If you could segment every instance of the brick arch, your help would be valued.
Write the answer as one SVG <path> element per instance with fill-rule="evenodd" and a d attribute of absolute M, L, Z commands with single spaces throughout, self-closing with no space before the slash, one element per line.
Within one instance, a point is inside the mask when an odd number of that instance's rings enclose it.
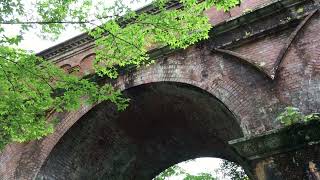
<path fill-rule="evenodd" d="M 65 64 L 59 67 L 62 69 L 67 73 L 69 73 L 71 71 L 72 67 L 70 64 Z"/>
<path fill-rule="evenodd" d="M 71 165 L 73 164 L 77 164 L 78 161 L 74 162 L 71 160 L 74 156 L 79 157 L 87 157 L 84 155 L 80 155 L 75 152 L 86 152 L 86 150 L 78 150 L 74 151 L 74 149 L 70 150 L 70 152 L 62 155 L 60 154 L 58 155 L 55 153 L 60 152 L 66 152 L 66 150 L 61 151 L 61 147 L 78 147 L 78 145 L 76 144 L 72 145 L 68 143 L 71 137 L 78 137 L 75 139 L 71 138 L 72 139 L 74 139 L 71 141 L 79 142 L 83 142 L 82 140 L 88 139 L 86 138 L 82 139 L 84 134 L 85 138 L 86 137 L 97 137 L 104 137 L 104 139 L 110 139 L 105 141 L 108 143 L 118 140 L 113 140 L 113 135 L 114 133 L 110 131 L 110 129 L 114 129 L 112 123 L 108 124 L 109 121 L 108 118 L 102 121 L 107 123 L 107 125 L 103 125 L 97 126 L 95 123 L 96 121 L 92 119 L 100 119 L 102 113 L 103 114 L 113 114 L 112 111 L 100 111 L 102 107 L 104 109 L 108 109 L 105 102 L 100 105 L 95 107 L 88 113 L 78 121 L 79 120 L 76 120 L 76 124 L 69 129 L 56 146 L 50 154 L 50 155 L 47 159 L 37 177 L 39 178 L 46 177 L 50 178 L 51 176 L 49 175 L 54 175 L 51 177 L 62 178 L 70 178 L 72 177 L 63 176 L 69 174 L 67 169 L 71 169 L 75 168 Z M 197 114 L 197 112 L 209 112 L 205 109 L 217 109 L 215 108 L 210 108 L 213 107 L 218 107 L 217 105 L 211 104 L 210 105 L 212 106 L 204 106 L 202 105 L 202 101 L 198 100 L 194 101 L 195 97 L 199 97 L 197 96 L 193 96 L 193 94 L 188 94 L 188 96 L 185 96 L 184 91 L 179 91 L 175 90 L 173 94 L 176 94 L 172 96 L 166 96 L 160 95 L 164 92 L 166 95 L 168 89 L 168 94 L 172 94 L 173 90 L 172 92 L 171 86 L 164 86 L 168 88 L 164 88 L 161 85 L 162 89 L 162 90 L 154 87 L 159 87 L 154 85 L 160 84 L 159 85 L 168 83 L 172 85 L 175 85 L 182 84 L 178 86 L 189 87 L 190 87 L 190 91 L 194 89 L 200 90 L 202 93 L 209 95 L 205 97 L 206 101 L 208 97 L 213 97 L 208 92 L 201 89 L 192 85 L 186 85 L 186 83 L 178 83 L 170 81 L 171 82 L 165 81 L 158 81 L 154 82 L 146 83 L 138 84 L 134 84 L 131 86 L 127 86 L 126 90 L 127 89 L 132 92 L 133 89 L 134 91 L 130 94 L 132 95 L 137 95 L 138 99 L 142 100 L 142 104 L 138 103 L 138 105 L 142 105 L 141 106 L 134 105 L 130 107 L 128 111 L 130 112 L 131 111 L 129 114 L 125 115 L 125 117 L 129 117 L 126 122 L 131 122 L 134 124 L 140 124 L 139 121 L 135 121 L 138 119 L 146 119 L 146 121 L 150 120 L 152 120 L 148 122 L 163 122 L 161 121 L 154 121 L 154 120 L 147 115 L 150 114 L 146 107 L 151 107 L 156 110 L 151 114 L 158 113 L 158 108 L 160 114 L 157 116 L 161 116 L 163 114 L 170 114 L 171 116 L 170 110 L 169 113 L 161 113 L 161 107 L 157 108 L 155 108 L 151 105 L 155 102 L 161 102 L 158 104 L 167 104 L 168 106 L 168 100 L 164 100 L 168 98 L 169 98 L 170 102 L 178 102 L 180 105 L 179 101 L 175 100 L 171 101 L 171 98 L 175 99 L 176 95 L 180 96 L 191 97 L 192 101 L 187 101 L 185 102 L 190 102 L 190 104 L 194 104 L 195 101 L 199 106 L 200 107 L 208 107 L 206 108 L 199 108 L 202 110 L 200 111 L 197 110 L 197 106 L 193 106 L 192 110 L 196 111 L 190 114 L 190 115 L 194 113 Z M 191 126 L 196 129 L 198 123 L 201 122 L 205 123 L 209 120 L 214 124 L 206 126 L 204 127 L 216 127 L 218 131 L 209 131 L 212 132 L 217 132 L 215 133 L 221 132 L 218 130 L 220 126 L 218 122 L 224 122 L 221 124 L 225 124 L 226 123 L 230 125 L 225 125 L 223 126 L 229 129 L 224 129 L 223 132 L 228 132 L 230 131 L 233 135 L 233 132 L 241 132 L 241 130 L 238 124 L 235 119 L 229 111 L 221 111 L 212 110 L 211 112 L 214 112 L 215 116 L 210 116 L 208 115 L 212 113 L 206 113 L 208 118 L 202 116 L 200 113 L 197 117 L 204 121 L 196 121 L 197 119 L 198 118 L 194 119 L 191 118 L 194 121 L 190 121 L 195 125 Z M 74 133 L 78 134 L 79 132 L 76 127 L 79 127 L 79 124 L 81 125 L 80 127 L 95 127 L 93 132 L 101 132 L 101 129 L 104 129 L 103 132 L 105 131 L 109 132 L 109 136 L 100 134 L 97 136 L 93 135 L 91 130 L 86 130 L 82 129 L 81 132 L 86 132 L 85 134 L 81 133 L 78 135 L 74 135 L 76 134 Z M 151 101 L 149 97 L 149 100 L 145 100 L 145 96 L 138 95 L 136 94 L 141 94 L 136 92 L 140 89 L 140 92 L 145 92 L 145 94 L 143 93 L 145 95 L 155 91 L 148 91 L 151 90 L 155 90 L 157 92 L 156 93 L 152 95 L 152 97 Z M 132 114 L 132 113 L 131 109 L 143 109 L 144 117 L 146 118 L 142 118 L 139 114 L 139 112 L 135 113 Z M 98 152 L 99 146 L 86 144 L 86 145 L 81 147 L 96 147 L 94 148 L 89 148 L 88 153 L 92 151 L 90 149 L 94 149 L 98 150 L 95 152 Z M 50 161 L 56 157 L 60 157 L 59 158 L 57 166 L 55 166 L 55 162 Z M 224 116 L 219 116 L 222 114 L 220 113 L 225 114 L 226 112 L 230 115 L 229 118 L 224 118 Z M 149 131 L 146 128 L 145 123 L 141 123 L 144 128 L 140 130 L 142 131 L 146 130 L 147 133 Z M 184 107 L 180 109 L 189 109 L 185 112 L 191 112 L 188 106 L 182 106 Z M 60 165 L 65 166 L 67 166 L 66 171 L 62 170 Z M 118 121 L 121 125 L 121 121 L 123 124 L 123 119 L 117 119 L 117 123 Z M 207 132 L 206 128 L 202 128 L 200 132 Z M 193 153 L 192 147 L 190 151 L 190 153 L 188 148 L 186 151 L 191 154 Z M 137 101 L 137 98 L 132 98 L 132 103 Z M 92 163 L 91 164 L 88 159 L 88 161 L 84 161 L 84 163 L 88 163 L 89 167 Z M 214 151 L 210 148 L 202 148 L 207 150 L 208 151 Z M 128 127 L 134 127 L 136 126 L 129 123 Z M 173 119 L 167 118 L 160 118 L 163 119 L 170 119 L 170 122 L 174 121 Z M 215 149 L 219 149 L 217 145 L 213 145 L 212 143 L 208 144 L 212 144 L 213 147 L 217 146 L 216 147 Z M 54 171 L 54 172 L 51 172 L 52 167 L 56 167 Z M 153 87 L 149 89 L 149 90 L 144 88 L 145 86 L 149 87 Z M 218 152 L 224 152 L 226 153 L 230 151 L 227 151 L 222 150 Z M 176 115 L 175 117 L 173 114 L 174 119 L 179 119 Z M 135 116 L 135 117 L 130 118 L 130 114 Z M 96 155 L 92 155 L 92 158 L 95 159 Z M 206 135 L 206 137 L 210 137 L 210 133 Z M 94 138 L 93 138 L 91 142 L 96 142 Z M 225 138 L 221 138 L 225 141 L 222 142 L 227 142 Z M 110 144 L 110 148 L 107 149 L 112 149 L 112 144 Z M 61 176 L 57 173 L 55 172 L 61 172 Z M 226 122 L 232 122 L 233 125 L 232 125 Z M 199 154 L 203 153 L 203 151 L 199 151 Z M 155 162 L 155 167 L 159 166 L 156 163 Z M 242 137 L 243 132 L 241 135 L 236 137 Z M 182 107 L 180 106 L 171 106 L 174 107 Z M 160 125 L 159 128 L 163 127 L 164 126 Z M 187 133 L 185 137 L 186 138 L 189 133 Z M 122 137 L 126 137 L 125 133 Z M 228 156 L 229 158 L 234 157 L 230 155 L 230 157 Z M 110 154 L 106 152 L 107 156 Z M 199 147 L 197 146 L 190 146 L 193 147 Z M 83 126 L 83 123 L 87 124 Z M 154 137 L 151 134 L 150 137 Z M 195 156 L 191 156 L 192 159 Z M 70 132 L 72 134 L 70 137 Z M 72 156 L 67 156 L 70 155 L 73 154 Z M 134 108 L 136 107 L 134 106 L 138 107 L 139 108 Z M 189 118 L 186 118 L 186 120 L 189 119 Z M 151 104 L 147 104 L 149 103 L 151 102 Z M 162 117 L 166 117 L 168 116 L 164 116 Z M 185 117 L 189 117 L 191 116 L 187 116 Z M 156 142 L 156 138 L 154 141 Z M 120 142 L 124 142 L 122 141 L 120 140 Z M 66 146 L 64 145 L 69 144 Z M 126 152 L 125 149 L 124 152 Z M 110 170 L 107 171 L 110 172 Z M 201 99 L 203 98 L 198 98 Z M 212 98 L 215 99 L 217 98 Z M 114 108 L 109 108 L 112 109 Z M 218 118 L 221 117 L 223 118 Z M 187 131 L 182 131 L 185 132 Z M 182 134 L 184 133 L 179 133 Z M 60 144 L 62 143 L 63 145 Z M 159 145 L 161 144 L 160 142 Z M 165 156 L 164 154 L 163 157 Z M 82 167 L 84 166 L 79 166 Z M 87 168 L 90 169 L 92 168 Z M 161 167 L 160 164 L 159 165 Z"/>
<path fill-rule="evenodd" d="M 297 106 L 305 113 L 319 111 L 319 55 L 317 47 L 319 47 L 317 32 L 319 23 L 319 11 L 311 17 L 309 22 L 297 37 L 289 47 L 287 41 L 287 32 L 291 32 L 295 22 L 309 14 L 309 10 L 319 7 L 308 1 L 308 3 L 289 4 L 278 9 L 279 2 L 266 6 L 256 12 L 251 13 L 255 16 L 266 9 L 270 15 L 245 24 L 240 23 L 254 16 L 243 16 L 224 23 L 220 26 L 220 30 L 224 30 L 230 24 L 234 23 L 237 27 L 226 31 L 213 31 L 214 37 L 205 45 L 211 53 L 201 55 L 204 51 L 197 49 L 190 53 L 190 48 L 181 52 L 174 52 L 167 58 L 148 68 L 142 69 L 128 75 L 120 76 L 116 86 L 123 90 L 140 85 L 155 82 L 180 82 L 196 86 L 209 92 L 227 106 L 237 119 L 245 135 L 255 134 L 278 127 L 272 121 L 283 107 L 289 105 Z M 59 115 L 63 120 L 57 127 L 55 133 L 41 140 L 23 144 L 9 144 L 0 156 L 0 173 L 3 179 L 30 179 L 36 175 L 45 159 L 59 140 L 77 120 L 89 111 L 94 106 L 83 106 L 77 111 Z M 259 51 L 243 51 L 237 46 L 242 46 L 246 49 L 261 50 L 262 43 L 272 47 L 283 45 L 288 51 L 280 65 L 278 78 L 271 80 L 244 65 L 240 65 L 236 58 L 212 55 L 211 48 L 220 48 L 229 44 L 231 49 L 223 49 L 225 54 L 238 55 L 233 52 L 246 56 L 237 56 L 244 60 Z M 93 50 L 87 50 L 87 46 L 74 53 L 70 53 L 70 49 L 62 45 L 58 49 L 50 50 L 43 54 L 44 57 L 51 57 L 55 60 L 64 59 L 62 64 L 68 63 L 75 67 L 86 54 L 91 54 Z M 234 17 L 248 7 L 244 4 L 230 12 L 228 16 L 219 18 L 219 23 L 230 16 Z M 287 30 L 280 33 L 271 38 L 277 45 L 273 43 L 268 39 L 259 39 L 260 35 L 268 36 L 273 32 L 281 32 L 284 24 Z M 249 27 L 253 29 L 251 37 L 243 37 Z M 256 59 L 263 64 L 269 63 L 258 54 Z M 299 6 L 304 7 L 304 12 L 298 13 Z M 270 53 L 277 55 L 272 51 L 261 55 L 268 57 Z M 253 46 L 244 42 L 248 40 L 254 42 Z M 286 22 L 291 17 L 294 21 Z M 79 38 L 68 42 L 73 43 Z"/>
<path fill-rule="evenodd" d="M 81 60 L 79 64 L 80 68 L 79 73 L 81 75 L 86 75 L 94 73 L 93 64 L 94 59 L 96 55 L 97 54 L 93 53 L 88 55 L 87 55 Z"/>
<path fill-rule="evenodd" d="M 218 99 L 231 111 L 238 122 L 242 130 L 244 135 L 249 135 L 253 127 L 249 127 L 252 117 L 249 116 L 254 113 L 250 111 L 252 106 L 250 100 L 247 96 L 243 87 L 230 78 L 219 76 L 212 77 L 209 75 L 203 75 L 203 71 L 200 70 L 203 65 L 197 65 L 196 67 L 191 64 L 185 65 L 186 64 L 173 65 L 169 59 L 169 63 L 165 64 L 158 63 L 151 66 L 137 71 L 128 75 L 124 75 L 120 76 L 115 86 L 122 90 L 124 90 L 144 84 L 160 82 L 176 82 L 188 84 L 199 88 L 208 92 Z M 91 106 L 83 105 L 79 110 L 60 115 L 58 115 L 63 120 L 58 124 L 54 133 L 43 139 L 41 141 L 31 142 L 27 145 L 18 162 L 18 166 L 14 175 L 15 179 L 27 179 L 34 178 L 51 151 L 65 133 L 84 115 L 97 104 Z"/>

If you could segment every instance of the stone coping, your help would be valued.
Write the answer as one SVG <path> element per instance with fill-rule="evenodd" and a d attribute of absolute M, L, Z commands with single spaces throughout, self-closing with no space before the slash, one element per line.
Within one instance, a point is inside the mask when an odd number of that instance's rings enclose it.
<path fill-rule="evenodd" d="M 295 150 L 307 146 L 315 145 L 320 143 L 320 118 L 317 120 L 313 120 L 308 122 L 300 123 L 278 129 L 273 130 L 254 136 L 241 138 L 229 141 L 229 144 L 242 156 L 250 160 L 254 160 L 258 159 L 263 158 L 277 154 Z"/>

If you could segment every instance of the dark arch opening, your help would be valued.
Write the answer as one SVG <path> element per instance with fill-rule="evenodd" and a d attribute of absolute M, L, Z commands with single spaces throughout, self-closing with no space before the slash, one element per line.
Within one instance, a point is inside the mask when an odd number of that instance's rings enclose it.
<path fill-rule="evenodd" d="M 187 84 L 177 83 L 160 82 L 142 85 L 127 89 L 124 93 L 131 99 L 129 107 L 123 112 L 117 112 L 113 105 L 105 101 L 91 110 L 69 129 L 56 145 L 46 160 L 37 176 L 37 179 L 113 179 L 126 180 L 130 179 L 143 180 L 150 180 L 162 171 L 172 165 L 186 160 L 204 156 L 221 158 L 237 162 L 241 158 L 229 146 L 227 142 L 243 136 L 239 123 L 225 105 L 212 95 L 201 89 Z"/>

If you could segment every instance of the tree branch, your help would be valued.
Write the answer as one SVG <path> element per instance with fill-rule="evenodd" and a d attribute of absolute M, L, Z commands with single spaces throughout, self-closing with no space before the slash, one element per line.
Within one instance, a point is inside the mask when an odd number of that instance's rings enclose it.
<path fill-rule="evenodd" d="M 16 65 L 19 69 L 23 70 L 27 70 L 27 71 L 35 76 L 40 78 L 44 82 L 53 90 L 55 89 L 50 85 L 49 80 L 44 78 L 44 77 L 37 75 L 33 72 L 31 71 L 27 68 L 21 67 L 24 69 L 21 69 L 20 65 L 16 62 L 11 60 L 11 59 L 5 57 L 1 55 L 0 54 L 0 58 L 6 59 L 7 60 Z"/>
<path fill-rule="evenodd" d="M 0 66 L 2 70 L 3 71 L 5 76 L 7 80 L 10 84 L 12 87 L 13 91 L 17 92 L 16 91 L 16 89 L 14 85 L 13 84 L 13 83 L 9 77 L 5 69 L 1 63 Z"/>
<path fill-rule="evenodd" d="M 41 25 L 50 24 L 91 24 L 93 22 L 104 19 L 110 19 L 122 17 L 120 15 L 116 14 L 115 15 L 111 15 L 107 16 L 96 17 L 96 19 L 87 20 L 81 21 L 0 21 L 0 24 L 9 25 L 20 25 L 37 24 Z"/>

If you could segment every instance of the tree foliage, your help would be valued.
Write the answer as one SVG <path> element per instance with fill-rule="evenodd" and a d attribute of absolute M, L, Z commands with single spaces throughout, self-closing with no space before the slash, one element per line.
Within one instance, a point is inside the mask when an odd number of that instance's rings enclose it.
<path fill-rule="evenodd" d="M 95 82 L 68 74 L 51 62 L 36 56 L 31 52 L 16 48 L 23 39 L 25 33 L 31 30 L 39 30 L 44 38 L 57 38 L 66 27 L 71 25 L 84 30 L 96 39 L 96 58 L 94 64 L 95 69 L 98 75 L 108 78 L 117 78 L 119 67 L 131 66 L 138 67 L 152 62 L 147 52 L 153 47 L 159 47 L 168 46 L 172 48 L 185 48 L 203 39 L 208 38 L 208 33 L 211 27 L 203 11 L 213 6 L 227 10 L 238 4 L 238 0 L 207 0 L 200 3 L 196 0 L 180 0 L 184 8 L 174 9 L 165 9 L 165 5 L 169 0 L 157 0 L 153 2 L 158 10 L 158 14 L 137 13 L 130 8 L 130 4 L 127 4 L 123 1 L 116 1 L 111 5 L 109 1 L 101 0 L 36 0 L 33 4 L 20 0 L 5 0 L 0 2 L 0 103 L 0 149 L 10 142 L 23 142 L 40 138 L 53 132 L 54 124 L 48 118 L 52 112 L 76 110 L 82 103 L 92 103 L 109 100 L 115 103 L 120 111 L 127 106 L 128 100 L 110 84 L 99 85 Z M 129 19 L 131 23 L 125 26 L 120 23 Z M 140 0 L 131 0 L 130 3 L 136 3 Z"/>
<path fill-rule="evenodd" d="M 183 177 L 184 180 L 217 180 L 221 179 L 242 180 L 249 180 L 249 178 L 246 174 L 242 167 L 235 163 L 230 161 L 224 160 L 223 160 L 219 168 L 215 170 L 218 175 L 217 177 L 216 177 L 210 173 L 205 173 L 203 172 L 196 175 L 193 175 L 189 173 L 178 165 L 177 164 L 166 169 L 153 179 L 154 180 L 169 180 L 170 178 L 177 177 Z"/>
<path fill-rule="evenodd" d="M 0 49 L 0 95 L 1 99 L 0 104 L 0 139 L 0 147 L 11 141 L 22 142 L 37 139 L 50 133 L 53 131 L 53 123 L 46 120 L 50 112 L 56 111 L 71 110 L 79 108 L 82 102 L 92 103 L 104 100 L 109 100 L 117 104 L 120 110 L 125 109 L 127 100 L 121 96 L 121 92 L 117 91 L 109 84 L 100 87 L 96 84 L 85 79 L 80 79 L 76 76 L 68 75 L 51 63 L 26 52 L 25 51 L 3 46 Z"/>
<path fill-rule="evenodd" d="M 183 179 L 186 180 L 218 180 L 212 174 L 208 173 L 200 173 L 196 175 L 193 175 L 189 173 L 177 165 L 175 165 L 168 168 L 153 179 L 154 180 L 167 180 L 171 177 L 178 176 L 183 176 Z"/>

